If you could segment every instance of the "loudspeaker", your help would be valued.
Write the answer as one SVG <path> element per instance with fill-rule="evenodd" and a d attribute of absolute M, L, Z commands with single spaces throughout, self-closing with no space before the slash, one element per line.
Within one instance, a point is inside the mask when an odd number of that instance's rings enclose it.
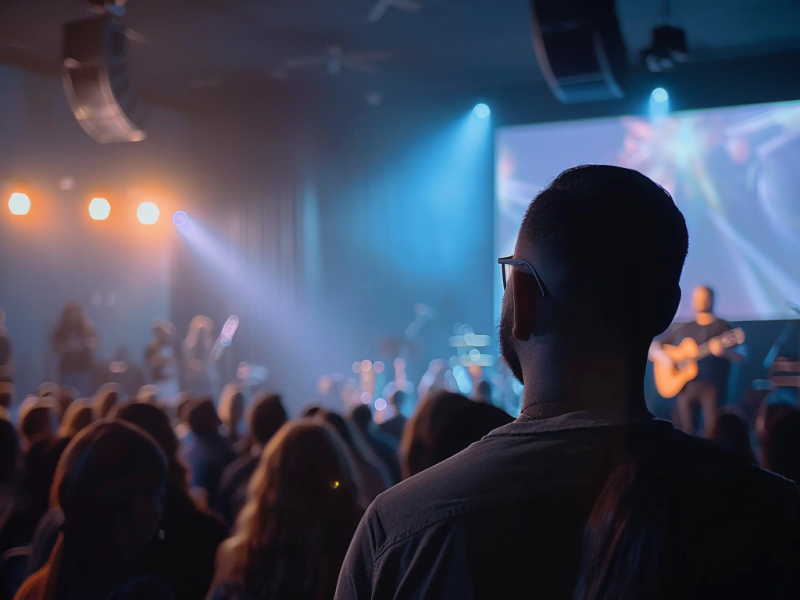
<path fill-rule="evenodd" d="M 142 127 L 144 115 L 130 82 L 125 63 L 126 39 L 124 26 L 120 19 L 111 13 L 100 16 L 68 23 L 64 29 L 62 78 L 69 103 L 78 122 L 87 133 L 99 143 L 142 141 L 147 136 Z"/>
<path fill-rule="evenodd" d="M 576 103 L 619 98 L 623 97 L 629 67 L 626 48 L 620 29 L 613 0 L 531 0 L 534 45 L 538 61 L 547 82 L 555 96 L 563 103 Z"/>

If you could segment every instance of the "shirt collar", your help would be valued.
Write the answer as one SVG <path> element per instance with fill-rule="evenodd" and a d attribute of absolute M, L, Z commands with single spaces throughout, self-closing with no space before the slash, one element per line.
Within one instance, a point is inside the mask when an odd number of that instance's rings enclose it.
<path fill-rule="evenodd" d="M 599 427 L 635 425 L 655 425 L 659 427 L 673 427 L 672 423 L 656 418 L 650 411 L 634 416 L 617 411 L 595 409 L 573 412 L 551 418 L 541 419 L 533 419 L 522 416 L 516 421 L 491 432 L 486 437 L 509 435 L 523 435 Z"/>

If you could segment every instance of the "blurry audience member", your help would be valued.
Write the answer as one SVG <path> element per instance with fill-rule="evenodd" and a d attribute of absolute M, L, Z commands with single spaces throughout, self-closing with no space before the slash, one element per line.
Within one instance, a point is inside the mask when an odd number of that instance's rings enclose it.
<path fill-rule="evenodd" d="M 449 369 L 448 361 L 441 359 L 434 359 L 430 363 L 426 372 L 422 377 L 418 386 L 417 397 L 421 399 L 425 398 L 437 391 L 450 389 L 447 379 L 447 373 Z"/>
<path fill-rule="evenodd" d="M 62 419 L 58 432 L 59 437 L 64 438 L 71 439 L 94 421 L 94 412 L 91 401 L 87 399 L 80 399 L 74 401 L 66 411 Z"/>
<path fill-rule="evenodd" d="M 68 440 L 60 440 L 50 436 L 40 438 L 25 450 L 22 459 L 21 469 L 11 512 L 0 532 L 0 555 L 9 549 L 29 544 L 39 521 L 48 509 L 50 490 L 58 462 Z"/>
<path fill-rule="evenodd" d="M 360 516 L 355 492 L 337 436 L 324 424 L 317 420 L 303 419 L 284 426 L 267 445 L 249 487 L 247 504 L 238 518 L 234 535 L 222 545 L 218 554 L 215 582 L 208 600 L 270 600 L 282 598 L 297 600 L 332 599 L 340 567 Z"/>
<path fill-rule="evenodd" d="M 29 448 L 39 440 L 52 439 L 55 435 L 57 428 L 57 421 L 54 409 L 49 402 L 39 400 L 34 397 L 29 397 L 21 406 L 18 417 L 18 427 L 24 450 Z"/>
<path fill-rule="evenodd" d="M 227 436 L 232 445 L 236 445 L 240 440 L 240 433 L 239 429 L 244 415 L 245 401 L 244 396 L 240 388 L 237 384 L 227 384 L 223 389 L 220 397 L 219 410 L 220 417 L 227 430 Z"/>
<path fill-rule="evenodd" d="M 228 440 L 220 434 L 219 430 L 222 424 L 210 397 L 206 397 L 199 400 L 194 404 L 188 414 L 188 423 L 192 433 L 192 438 L 184 449 L 184 456 L 190 467 L 191 479 L 191 487 L 204 489 L 207 493 L 209 506 L 216 506 L 218 488 L 223 470 L 237 458 Z"/>
<path fill-rule="evenodd" d="M 0 382 L 0 408 L 9 409 L 13 403 L 14 385 L 9 382 Z"/>
<path fill-rule="evenodd" d="M 58 421 L 62 421 L 66 412 L 69 407 L 79 395 L 78 391 L 68 386 L 60 386 L 58 394 L 53 400 L 54 407 Z"/>
<path fill-rule="evenodd" d="M 215 341 L 213 333 L 214 324 L 210 318 L 203 316 L 196 316 L 190 323 L 187 335 L 182 346 L 182 359 L 184 366 L 184 386 L 193 393 L 206 394 L 214 394 L 217 381 L 216 372 L 216 367 L 211 360 L 211 351 Z"/>
<path fill-rule="evenodd" d="M 173 597 L 168 587 L 153 575 L 139 570 L 137 563 L 157 532 L 161 515 L 161 503 L 167 471 L 166 460 L 152 439 L 138 428 L 119 422 L 110 421 L 94 424 L 84 430 L 71 442 L 59 463 L 52 494 L 53 504 L 61 510 L 64 520 L 58 539 L 46 565 L 27 580 L 16 596 L 17 600 L 127 599 L 141 598 L 168 599 Z"/>
<path fill-rule="evenodd" d="M 390 417 L 378 425 L 379 430 L 383 433 L 391 436 L 399 442 L 402 438 L 407 421 L 407 419 L 400 411 L 406 400 L 406 394 L 403 390 L 398 390 L 386 398 L 387 404 L 386 412 Z"/>
<path fill-rule="evenodd" d="M 148 374 L 149 382 L 157 386 L 161 398 L 168 404 L 173 405 L 180 390 L 180 381 L 179 354 L 174 340 L 175 328 L 173 324 L 157 318 L 152 324 L 153 336 L 145 350 L 144 361 Z"/>
<path fill-rule="evenodd" d="M 316 413 L 314 418 L 324 421 L 338 434 L 344 444 L 346 455 L 353 469 L 353 477 L 356 486 L 357 496 L 361 506 L 365 508 L 381 493 L 391 486 L 391 478 L 388 471 L 372 451 L 360 433 L 351 428 L 342 416 L 336 413 L 323 410 Z"/>
<path fill-rule="evenodd" d="M 301 416 L 304 418 L 311 418 L 315 416 L 319 413 L 325 411 L 324 407 L 320 405 L 315 404 L 311 404 L 304 407 L 301 411 Z"/>
<path fill-rule="evenodd" d="M 774 404 L 763 401 L 756 418 L 755 429 L 761 453 L 761 462 L 763 466 L 767 464 L 766 450 L 772 430 L 775 424 L 781 417 L 797 409 L 792 405 L 780 403 Z"/>
<path fill-rule="evenodd" d="M 408 478 L 457 454 L 495 429 L 512 422 L 513 418 L 503 411 L 489 404 L 476 403 L 457 393 L 440 390 L 422 401 L 407 424 L 400 451 L 403 477 Z"/>
<path fill-rule="evenodd" d="M 484 403 L 493 404 L 493 396 L 492 387 L 489 381 L 484 379 L 479 381 L 475 387 L 474 396 L 475 401 Z"/>
<path fill-rule="evenodd" d="M 2 531 L 14 504 L 17 468 L 20 451 L 19 439 L 12 423 L 7 418 L 0 418 L 0 531 Z"/>
<path fill-rule="evenodd" d="M 767 432 L 764 444 L 764 467 L 800 485 L 800 411 L 792 408 L 781 412 L 780 416 L 772 423 Z"/>
<path fill-rule="evenodd" d="M 115 350 L 112 361 L 108 366 L 108 370 L 107 381 L 117 382 L 124 390 L 138 390 L 146 383 L 143 369 L 137 363 L 131 351 L 128 346 L 123 344 L 118 346 Z"/>
<path fill-rule="evenodd" d="M 349 419 L 358 430 L 388 471 L 391 476 L 391 485 L 397 484 L 401 479 L 400 465 L 398 454 L 398 443 L 396 439 L 380 431 L 374 421 L 370 408 L 366 405 L 360 404 L 351 411 Z"/>
<path fill-rule="evenodd" d="M 13 349 L 11 341 L 5 326 L 6 315 L 4 311 L 0 308 L 0 382 L 13 382 Z"/>
<path fill-rule="evenodd" d="M 93 327 L 82 307 L 76 302 L 68 303 L 62 313 L 53 335 L 53 346 L 58 358 L 59 383 L 70 386 L 78 390 L 80 395 L 88 395 L 93 381 L 94 355 L 94 350 L 99 344 Z"/>
<path fill-rule="evenodd" d="M 108 383 L 103 385 L 99 388 L 94 396 L 93 401 L 94 416 L 95 420 L 103 419 L 109 416 L 112 412 L 115 406 L 122 400 L 121 396 L 122 390 L 118 384 L 114 383 Z"/>
<path fill-rule="evenodd" d="M 588 519 L 584 535 L 581 572 L 573 600 L 670 600 L 680 598 L 707 598 L 715 595 L 695 595 L 695 586 L 703 576 L 695 567 L 702 562 L 702 557 L 691 556 L 688 550 L 696 552 L 702 549 L 689 544 L 693 527 L 702 527 L 706 525 L 693 518 L 693 506 L 699 487 L 687 484 L 686 475 L 702 470 L 702 466 L 694 464 L 691 457 L 664 456 L 663 447 L 657 446 L 628 458 L 612 471 Z M 700 476 L 697 485 L 706 487 L 715 485 Z M 681 464 L 675 458 L 685 458 L 687 463 Z"/>
<path fill-rule="evenodd" d="M 58 383 L 52 382 L 43 382 L 37 386 L 36 395 L 39 399 L 47 400 L 54 402 L 60 393 L 61 387 Z"/>
<path fill-rule="evenodd" d="M 143 555 L 143 565 L 156 574 L 171 587 L 177 600 L 202 600 L 208 591 L 213 575 L 215 556 L 219 545 L 228 535 L 227 527 L 219 518 L 198 507 L 189 495 L 187 470 L 178 457 L 179 445 L 166 413 L 156 405 L 131 402 L 120 406 L 114 418 L 136 425 L 151 435 L 166 456 L 168 469 L 163 505 L 163 515 L 160 525 L 162 533 L 152 541 Z"/>
<path fill-rule="evenodd" d="M 248 484 L 257 466 L 264 448 L 281 427 L 287 422 L 287 415 L 279 395 L 260 394 L 255 400 L 249 414 L 249 435 L 250 443 L 246 452 L 225 468 L 222 474 L 216 507 L 222 516 L 230 523 L 234 522 L 245 502 Z"/>
<path fill-rule="evenodd" d="M 724 447 L 740 454 L 751 464 L 758 464 L 750 441 L 750 430 L 743 414 L 737 408 L 725 408 L 717 416 L 709 438 Z"/>
<path fill-rule="evenodd" d="M 150 384 L 146 384 L 139 388 L 136 395 L 136 400 L 142 403 L 148 403 L 155 404 L 159 402 L 160 398 L 160 391 L 157 386 Z M 174 399 L 172 399 L 173 403 Z"/>
<path fill-rule="evenodd" d="M 689 245 L 685 220 L 665 190 L 637 171 L 612 166 L 588 165 L 561 172 L 531 203 L 522 220 L 514 255 L 499 259 L 505 288 L 499 334 L 502 356 L 525 389 L 520 417 L 441 463 L 431 467 L 380 495 L 366 512 L 349 551 L 339 581 L 337 600 L 376 598 L 469 598 L 473 600 L 521 597 L 570 598 L 576 589 L 585 524 L 613 469 L 647 445 L 654 447 L 675 472 L 678 483 L 650 497 L 676 507 L 675 520 L 701 524 L 691 532 L 686 544 L 688 586 L 672 597 L 709 598 L 787 598 L 800 596 L 800 493 L 794 484 L 752 466 L 740 455 L 676 430 L 670 423 L 656 420 L 646 407 L 642 383 L 651 339 L 667 329 L 681 303 L 680 276 Z M 614 579 L 639 577 L 628 565 L 655 560 L 633 543 L 631 553 L 623 552 Z M 637 525 L 631 532 L 646 535 Z"/>

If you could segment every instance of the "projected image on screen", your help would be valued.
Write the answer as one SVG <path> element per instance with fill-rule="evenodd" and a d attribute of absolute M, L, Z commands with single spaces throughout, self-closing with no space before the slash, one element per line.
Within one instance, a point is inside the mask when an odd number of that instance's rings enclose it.
<path fill-rule="evenodd" d="M 684 297 L 676 320 L 690 319 L 689 292 L 697 283 L 711 285 L 717 292 L 717 313 L 725 318 L 735 320 L 792 318 L 796 315 L 787 308 L 787 302 L 800 303 L 800 101 L 678 113 L 662 118 L 628 117 L 507 128 L 498 130 L 496 176 L 498 213 L 496 239 L 498 255 L 512 254 L 518 226 L 531 199 L 556 175 L 568 167 L 588 163 L 613 164 L 639 170 L 669 190 L 686 218 L 690 236 L 690 250 L 682 280 Z"/>

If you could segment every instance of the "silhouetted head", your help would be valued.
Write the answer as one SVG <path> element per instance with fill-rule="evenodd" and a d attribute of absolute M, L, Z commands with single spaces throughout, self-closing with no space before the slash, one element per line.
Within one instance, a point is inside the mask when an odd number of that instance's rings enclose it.
<path fill-rule="evenodd" d="M 418 406 L 405 428 L 400 448 L 401 466 L 404 478 L 408 478 L 453 456 L 479 440 L 489 432 L 513 421 L 507 413 L 489 404 L 473 402 L 460 394 L 444 391 L 438 391 L 424 399 Z"/>
<path fill-rule="evenodd" d="M 501 352 L 517 378 L 523 381 L 525 372 L 535 360 L 534 352 L 544 344 L 567 353 L 594 344 L 597 353 L 600 340 L 608 349 L 609 357 L 626 353 L 644 356 L 652 338 L 666 329 L 675 315 L 681 296 L 679 281 L 688 247 L 688 234 L 684 219 L 668 192 L 637 171 L 612 166 L 586 165 L 564 171 L 534 199 L 527 210 L 519 231 L 514 259 L 527 261 L 538 274 L 543 290 L 539 288 L 535 277 L 524 267 L 513 267 L 504 297 L 500 331 Z"/>
<path fill-rule="evenodd" d="M 52 490 L 52 503 L 60 508 L 64 515 L 63 534 L 83 546 L 103 542 L 97 547 L 116 554 L 126 554 L 143 549 L 153 538 L 161 517 L 161 501 L 166 473 L 166 460 L 150 436 L 138 428 L 118 421 L 103 421 L 89 426 L 76 436 L 67 447 L 58 464 Z"/>
<path fill-rule="evenodd" d="M 56 432 L 57 426 L 57 421 L 55 413 L 50 403 L 41 401 L 35 398 L 29 398 L 23 404 L 20 409 L 18 421 L 18 426 L 19 432 L 25 447 L 30 447 L 38 441 L 53 438 Z"/>
<path fill-rule="evenodd" d="M 249 419 L 250 431 L 256 443 L 263 447 L 265 446 L 287 421 L 287 414 L 281 400 L 281 396 L 274 394 L 258 394 L 250 411 Z"/>
<path fill-rule="evenodd" d="M 694 288 L 692 292 L 692 306 L 697 313 L 709 313 L 713 312 L 715 295 L 713 289 L 704 285 L 699 285 Z"/>
<path fill-rule="evenodd" d="M 117 408 L 113 418 L 135 425 L 151 436 L 164 454 L 168 464 L 168 471 L 167 490 L 168 494 L 180 493 L 184 497 L 188 491 L 187 469 L 178 456 L 179 448 L 179 442 L 166 413 L 158 405 L 129 401 Z"/>
<path fill-rule="evenodd" d="M 217 433 L 222 422 L 218 415 L 212 399 L 208 396 L 197 400 L 189 410 L 187 419 L 189 427 L 194 434 L 198 434 Z"/>
<path fill-rule="evenodd" d="M 750 440 L 750 429 L 743 414 L 738 409 L 730 408 L 720 412 L 715 422 L 710 438 L 722 446 L 743 456 L 752 464 L 756 464 L 756 460 L 752 448 Z"/>
<path fill-rule="evenodd" d="M 332 597 L 339 571 L 360 515 L 354 485 L 348 473 L 345 456 L 337 435 L 325 424 L 316 419 L 301 419 L 286 425 L 274 436 L 265 449 L 248 487 L 247 503 L 238 517 L 234 536 L 222 547 L 220 571 L 225 578 L 242 582 L 251 593 L 270 590 L 264 597 Z"/>
<path fill-rule="evenodd" d="M 101 386 L 96 393 L 93 399 L 93 405 L 95 413 L 95 420 L 99 420 L 108 417 L 117 403 L 121 401 L 121 387 L 115 383 L 108 383 Z"/>
<path fill-rule="evenodd" d="M 76 332 L 82 335 L 90 335 L 93 331 L 92 325 L 82 306 L 77 302 L 74 301 L 67 304 L 64 308 L 60 316 L 58 324 L 56 328 L 57 335 L 71 331 Z"/>
<path fill-rule="evenodd" d="M 59 420 L 63 420 L 69 406 L 74 402 L 75 398 L 79 397 L 79 392 L 73 388 L 66 386 L 60 386 L 58 394 L 54 399 L 54 406 Z"/>
<path fill-rule="evenodd" d="M 366 431 L 369 427 L 369 426 L 373 421 L 372 413 L 368 405 L 360 404 L 350 412 L 350 418 L 355 425 L 362 431 Z"/>
<path fill-rule="evenodd" d="M 783 411 L 769 429 L 764 448 L 764 460 L 766 468 L 798 483 L 800 479 L 800 411 L 794 409 Z"/>
<path fill-rule="evenodd" d="M 8 484 L 13 481 L 20 451 L 19 440 L 15 429 L 12 423 L 6 418 L 0 418 L 0 484 Z"/>
<path fill-rule="evenodd" d="M 91 402 L 87 399 L 77 399 L 67 409 L 62 419 L 60 428 L 58 433 L 60 437 L 70 439 L 87 427 L 94 421 L 94 411 Z"/>
<path fill-rule="evenodd" d="M 224 424 L 231 430 L 235 430 L 244 415 L 245 400 L 240 387 L 236 384 L 227 384 L 220 395 L 219 411 L 219 415 Z"/>

